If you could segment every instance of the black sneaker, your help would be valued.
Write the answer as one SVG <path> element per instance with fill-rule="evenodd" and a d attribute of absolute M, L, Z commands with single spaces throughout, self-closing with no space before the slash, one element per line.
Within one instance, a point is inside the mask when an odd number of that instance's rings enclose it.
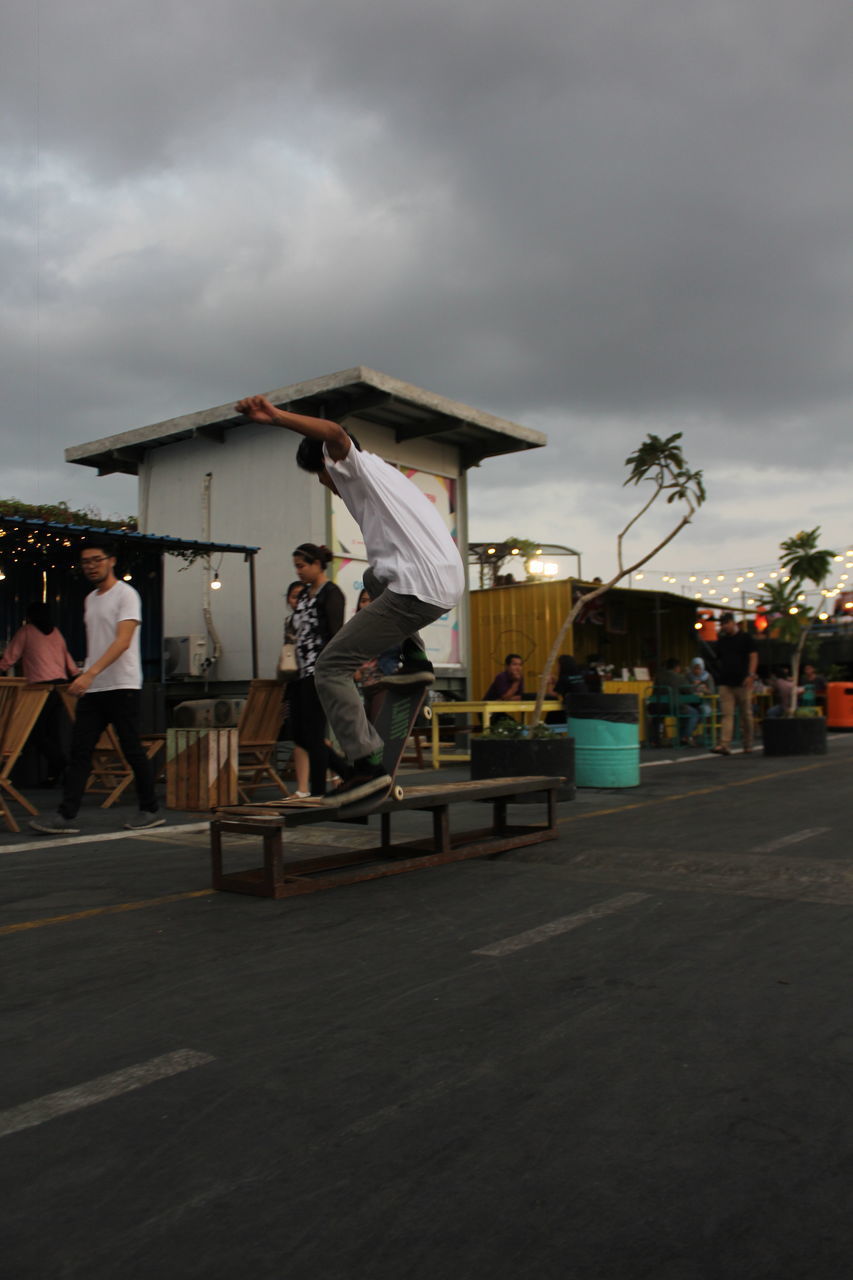
<path fill-rule="evenodd" d="M 368 757 L 354 762 L 350 775 L 324 797 L 323 804 L 334 807 L 350 804 L 384 790 L 389 790 L 392 784 L 392 777 L 386 772 L 382 763 L 373 763 Z"/>
<path fill-rule="evenodd" d="M 166 819 L 157 812 L 145 811 L 139 810 L 135 816 L 127 821 L 124 825 L 125 829 L 134 830 L 143 830 L 160 826 L 165 825 Z"/>
<path fill-rule="evenodd" d="M 75 820 L 66 818 L 63 814 L 58 811 L 48 817 L 40 817 L 30 820 L 29 827 L 40 834 L 74 835 L 80 833 L 80 827 L 75 824 Z"/>

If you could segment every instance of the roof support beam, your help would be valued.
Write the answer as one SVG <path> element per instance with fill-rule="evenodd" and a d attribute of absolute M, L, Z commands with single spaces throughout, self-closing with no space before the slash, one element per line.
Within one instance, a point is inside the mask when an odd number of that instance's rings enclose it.
<path fill-rule="evenodd" d="M 440 435 L 458 428 L 459 424 L 445 415 L 433 412 L 429 417 L 419 422 L 414 422 L 400 426 L 396 429 L 395 438 L 398 443 L 409 440 Z"/>
<path fill-rule="evenodd" d="M 225 444 L 226 434 L 226 430 L 224 424 L 210 424 L 195 427 L 193 431 L 193 436 L 203 438 L 221 444 Z"/>

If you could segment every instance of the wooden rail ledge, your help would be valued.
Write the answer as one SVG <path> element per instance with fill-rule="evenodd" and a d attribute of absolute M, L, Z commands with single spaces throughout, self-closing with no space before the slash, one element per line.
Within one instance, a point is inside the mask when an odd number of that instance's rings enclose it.
<path fill-rule="evenodd" d="M 281 830 L 318 822 L 347 822 L 329 808 L 297 809 L 276 801 L 218 809 L 211 823 L 212 888 L 277 899 L 496 853 L 556 838 L 557 794 L 563 778 L 538 776 L 408 787 L 402 800 L 389 799 L 374 811 L 381 818 L 380 843 L 370 849 L 328 851 L 312 857 L 285 854 Z M 227 873 L 223 871 L 223 835 L 231 833 L 257 833 L 262 839 L 263 867 Z M 453 804 L 477 801 L 492 802 L 492 826 L 451 835 L 448 811 Z M 432 837 L 391 844 L 391 815 L 405 810 L 429 811 L 432 815 Z M 507 818 L 508 805 L 525 794 L 545 791 L 546 822 L 533 825 L 509 825 Z M 348 820 L 354 824 L 366 824 L 367 818 Z"/>

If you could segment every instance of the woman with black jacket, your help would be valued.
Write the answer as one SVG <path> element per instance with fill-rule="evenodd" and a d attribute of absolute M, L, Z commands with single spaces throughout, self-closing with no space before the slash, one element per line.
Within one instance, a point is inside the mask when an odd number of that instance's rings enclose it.
<path fill-rule="evenodd" d="M 295 632 L 299 678 L 289 684 L 288 694 L 293 742 L 307 753 L 309 760 L 311 796 L 325 795 L 328 761 L 328 747 L 326 741 L 326 718 L 314 684 L 314 667 L 321 652 L 343 624 L 345 603 L 343 592 L 327 578 L 325 571 L 333 556 L 327 547 L 303 542 L 293 552 L 294 568 L 303 588 L 290 621 Z"/>

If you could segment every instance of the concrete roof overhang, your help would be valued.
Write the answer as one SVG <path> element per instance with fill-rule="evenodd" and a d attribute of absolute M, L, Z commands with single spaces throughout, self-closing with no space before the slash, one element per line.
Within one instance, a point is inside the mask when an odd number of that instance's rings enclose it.
<path fill-rule="evenodd" d="M 463 469 L 477 465 L 486 458 L 541 447 L 548 442 L 544 434 L 434 394 L 362 366 L 266 393 L 274 404 L 298 413 L 342 421 L 355 417 L 393 430 L 398 442 L 424 437 L 457 447 Z M 246 419 L 234 413 L 233 403 L 185 415 L 65 449 L 66 461 L 96 468 L 101 475 L 119 472 L 136 475 L 147 450 L 198 437 L 224 443 L 229 432 L 245 425 Z"/>

